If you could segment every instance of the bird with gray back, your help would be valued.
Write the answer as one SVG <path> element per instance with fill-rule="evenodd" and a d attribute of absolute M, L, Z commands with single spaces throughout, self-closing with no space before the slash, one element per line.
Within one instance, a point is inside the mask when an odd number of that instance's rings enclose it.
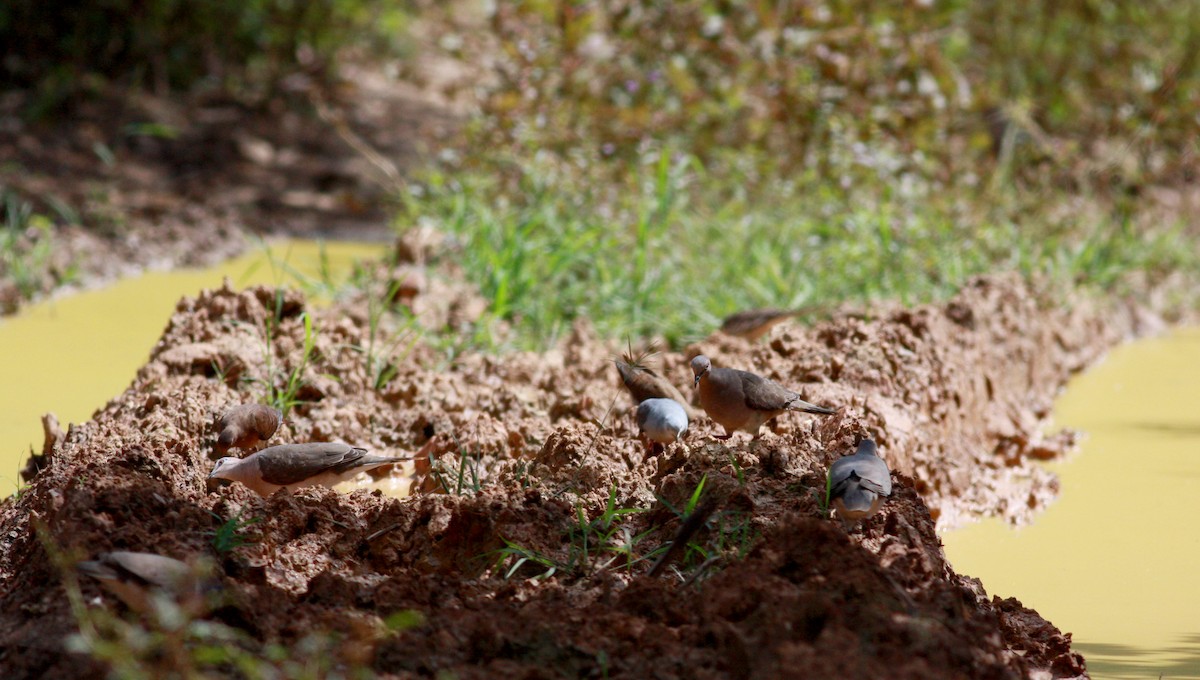
<path fill-rule="evenodd" d="M 664 447 L 681 440 L 687 433 L 689 421 L 683 405 L 672 399 L 660 398 L 643 400 L 638 406 L 636 416 L 640 437 L 647 445 L 647 455 L 655 455 L 662 452 Z"/>
<path fill-rule="evenodd" d="M 100 584 L 115 595 L 133 610 L 145 612 L 149 610 L 149 596 L 152 591 L 159 590 L 176 597 L 198 598 L 201 594 L 201 582 L 195 569 L 190 565 L 180 560 L 152 553 L 116 551 L 100 554 L 97 559 L 78 563 L 75 568 L 81 573 L 98 580 Z"/>
<path fill-rule="evenodd" d="M 744 338 L 752 342 L 767 334 L 773 327 L 789 319 L 805 312 L 805 310 L 788 310 L 773 308 L 763 308 L 740 311 L 725 318 L 720 329 L 723 334 Z"/>
<path fill-rule="evenodd" d="M 232 447 L 249 449 L 274 435 L 282 421 L 282 415 L 279 410 L 262 404 L 242 404 L 230 408 L 222 415 L 219 426 L 220 432 L 215 449 L 222 454 Z"/>
<path fill-rule="evenodd" d="M 668 380 L 651 369 L 641 364 L 628 355 L 613 361 L 626 388 L 630 394 L 635 404 L 639 404 L 646 400 L 660 398 L 674 400 L 682 406 L 691 421 L 700 415 L 688 402 L 677 388 Z"/>
<path fill-rule="evenodd" d="M 361 472 L 411 459 L 411 457 L 387 457 L 369 454 L 365 449 L 338 442 L 311 443 L 278 445 L 264 449 L 244 458 L 225 457 L 218 460 L 209 475 L 209 479 L 227 479 L 240 482 L 264 497 L 284 488 L 291 490 L 318 485 L 330 487 L 348 480 Z"/>
<path fill-rule="evenodd" d="M 865 438 L 859 445 L 855 453 L 841 458 L 833 463 L 828 472 L 828 484 L 831 505 L 846 527 L 858 523 L 877 512 L 892 489 L 890 471 L 886 463 L 878 456 L 875 441 Z"/>
<path fill-rule="evenodd" d="M 700 402 L 708 416 L 723 427 L 726 434 L 716 438 L 727 439 L 736 431 L 740 430 L 750 433 L 757 439 L 762 425 L 779 414 L 792 410 L 825 415 L 834 414 L 834 410 L 812 404 L 801 399 L 800 395 L 775 382 L 747 371 L 727 368 L 713 368 L 709 359 L 703 355 L 697 355 L 691 362 L 695 384 L 699 389 Z"/>

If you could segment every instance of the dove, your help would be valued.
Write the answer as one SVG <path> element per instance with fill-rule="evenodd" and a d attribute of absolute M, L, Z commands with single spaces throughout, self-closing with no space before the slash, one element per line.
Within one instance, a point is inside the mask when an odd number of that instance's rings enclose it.
<path fill-rule="evenodd" d="M 752 342 L 767 334 L 774 326 L 801 313 L 805 310 L 787 310 L 772 308 L 764 308 L 740 311 L 725 318 L 720 329 L 725 334 L 744 338 Z"/>
<path fill-rule="evenodd" d="M 78 571 L 99 581 L 101 585 L 118 597 L 131 609 L 142 612 L 149 611 L 149 592 L 158 589 L 175 596 L 198 597 L 201 593 L 201 584 L 195 569 L 190 565 L 180 560 L 152 553 L 115 551 L 100 554 L 96 560 L 79 562 L 75 567 Z"/>
<path fill-rule="evenodd" d="M 311 443 L 278 445 L 261 450 L 244 458 L 225 457 L 217 460 L 208 477 L 238 481 L 264 497 L 284 487 L 290 490 L 319 485 L 331 487 L 370 469 L 412 459 L 408 457 L 387 457 L 369 454 L 365 449 L 338 442 Z"/>
<path fill-rule="evenodd" d="M 877 512 L 886 496 L 890 496 L 891 490 L 890 470 L 884 461 L 878 457 L 875 442 L 865 438 L 859 445 L 855 453 L 841 458 L 832 464 L 828 473 L 828 486 L 831 505 L 845 526 L 860 522 Z"/>
<path fill-rule="evenodd" d="M 723 427 L 726 434 L 717 439 L 728 439 L 738 429 L 752 434 L 754 439 L 758 439 L 762 425 L 779 414 L 792 410 L 824 415 L 833 414 L 834 410 L 803 401 L 798 394 L 777 383 L 747 371 L 727 368 L 713 368 L 709 359 L 703 355 L 698 355 L 690 362 L 695 377 L 694 383 L 699 389 L 700 402 L 708 416 Z"/>
<path fill-rule="evenodd" d="M 674 400 L 682 406 L 689 420 L 694 420 L 700 415 L 688 402 L 673 384 L 652 370 L 625 357 L 614 361 L 623 382 L 636 404 L 640 403 L 649 399 L 662 398 Z"/>
<path fill-rule="evenodd" d="M 646 441 L 648 454 L 653 455 L 661 452 L 664 447 L 682 439 L 687 433 L 689 420 L 683 405 L 672 399 L 662 398 L 645 399 L 638 405 L 636 416 L 639 429 L 639 437 Z"/>
<path fill-rule="evenodd" d="M 261 404 L 242 404 L 230 408 L 222 416 L 220 422 L 221 431 L 216 446 L 218 452 L 223 453 L 232 447 L 248 449 L 273 436 L 283 419 L 280 410 Z"/>

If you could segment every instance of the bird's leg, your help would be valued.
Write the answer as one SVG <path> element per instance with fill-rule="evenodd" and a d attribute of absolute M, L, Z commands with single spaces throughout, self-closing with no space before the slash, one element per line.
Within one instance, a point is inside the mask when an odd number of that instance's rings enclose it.
<path fill-rule="evenodd" d="M 733 433 L 726 430 L 725 435 L 715 435 L 717 434 L 710 435 L 715 439 L 722 440 L 726 440 L 730 439 L 733 435 Z"/>

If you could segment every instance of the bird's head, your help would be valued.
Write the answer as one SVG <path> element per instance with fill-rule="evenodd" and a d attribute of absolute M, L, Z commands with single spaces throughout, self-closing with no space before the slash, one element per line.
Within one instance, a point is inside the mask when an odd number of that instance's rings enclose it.
<path fill-rule="evenodd" d="M 698 386 L 702 377 L 711 369 L 711 364 L 709 359 L 703 355 L 698 355 L 691 360 L 690 364 L 694 374 L 694 386 Z"/>
<path fill-rule="evenodd" d="M 231 472 L 240 464 L 240 459 L 233 457 L 224 457 L 217 460 L 213 468 L 208 476 L 208 479 L 220 478 L 221 479 L 233 479 Z"/>

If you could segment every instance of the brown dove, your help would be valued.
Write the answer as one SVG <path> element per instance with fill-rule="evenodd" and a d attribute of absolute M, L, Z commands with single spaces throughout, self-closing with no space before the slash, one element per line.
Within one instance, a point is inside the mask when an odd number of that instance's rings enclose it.
<path fill-rule="evenodd" d="M 148 610 L 148 592 L 156 588 L 176 596 L 189 595 L 194 597 L 200 594 L 200 582 L 192 566 L 179 560 L 151 553 L 115 551 L 100 554 L 96 560 L 80 562 L 76 567 L 78 571 L 97 580 L 133 610 L 143 612 Z"/>
<path fill-rule="evenodd" d="M 742 337 L 752 342 L 767 334 L 774 326 L 801 313 L 805 310 L 787 310 L 772 308 L 765 308 L 740 311 L 725 318 L 720 330 L 727 335 Z"/>
<path fill-rule="evenodd" d="M 218 452 L 223 453 L 232 447 L 248 449 L 270 438 L 277 430 L 282 420 L 282 415 L 279 410 L 262 404 L 241 404 L 228 409 L 222 416 L 220 422 L 221 429 L 216 446 Z"/>
<path fill-rule="evenodd" d="M 710 360 L 705 355 L 698 355 L 690 361 L 695 378 L 694 382 L 699 388 L 700 402 L 708 416 L 723 427 L 726 433 L 718 439 L 728 439 L 735 431 L 740 430 L 750 433 L 757 439 L 762 425 L 776 416 L 790 410 L 797 410 L 817 414 L 834 414 L 834 410 L 803 401 L 798 393 L 792 391 L 775 382 L 749 372 L 730 368 L 712 368 Z"/>
<path fill-rule="evenodd" d="M 672 383 L 652 370 L 626 358 L 614 360 L 615 365 L 625 386 L 629 392 L 635 404 L 640 404 L 649 399 L 671 399 L 677 402 L 684 408 L 689 420 L 694 420 L 699 416 L 698 412 Z"/>
<path fill-rule="evenodd" d="M 330 487 L 347 480 L 359 473 L 385 465 L 405 461 L 411 458 L 387 457 L 369 454 L 365 450 L 338 441 L 279 445 L 264 449 L 244 458 L 225 457 L 218 460 L 209 475 L 209 479 L 220 478 L 240 482 L 262 496 L 268 496 L 283 487 L 290 490 L 319 485 Z"/>

